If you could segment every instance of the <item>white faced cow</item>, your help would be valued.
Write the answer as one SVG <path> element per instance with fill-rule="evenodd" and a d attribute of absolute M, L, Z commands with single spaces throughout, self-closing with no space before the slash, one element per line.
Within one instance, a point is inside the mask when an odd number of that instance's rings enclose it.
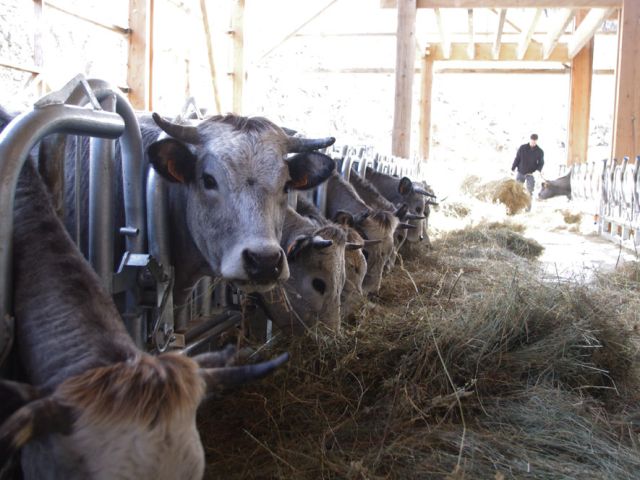
<path fill-rule="evenodd" d="M 16 344 L 20 361 L 30 385 L 0 380 L 0 468 L 20 450 L 25 480 L 73 479 L 200 479 L 204 473 L 204 455 L 195 420 L 196 410 L 208 388 L 238 383 L 266 375 L 286 359 L 286 354 L 270 362 L 242 367 L 227 366 L 235 357 L 233 348 L 191 359 L 176 353 L 151 356 L 137 349 L 128 335 L 110 297 L 103 291 L 100 281 L 78 250 L 53 211 L 43 184 L 31 163 L 27 162 L 19 180 L 14 213 L 14 304 L 16 320 Z M 169 141 L 164 147 L 182 148 Z"/>
<path fill-rule="evenodd" d="M 286 256 L 279 244 L 287 205 L 287 191 L 291 189 L 310 189 L 325 180 L 336 167 L 332 159 L 314 150 L 334 144 L 335 138 L 309 139 L 288 136 L 282 129 L 265 118 L 230 115 L 209 117 L 199 122 L 173 123 L 155 114 L 141 115 L 139 119 L 147 161 L 168 183 L 168 220 L 170 227 L 170 254 L 175 271 L 174 305 L 185 305 L 192 287 L 204 275 L 219 277 L 233 282 L 247 292 L 268 290 L 289 277 L 289 271 Z M 71 152 L 67 150 L 67 178 L 66 225 L 70 232 L 75 231 L 75 205 L 73 193 L 68 191 L 74 184 Z M 85 198 L 88 190 L 88 178 L 83 169 L 80 194 Z M 80 214 L 82 231 L 89 224 L 85 211 Z M 122 196 L 120 191 L 117 211 L 122 215 Z M 82 151 L 82 162 L 88 162 L 88 151 Z M 116 261 L 120 260 L 123 250 L 116 253 Z M 285 158 L 291 153 L 297 154 L 289 158 Z M 119 154 L 117 164 L 121 168 Z"/>

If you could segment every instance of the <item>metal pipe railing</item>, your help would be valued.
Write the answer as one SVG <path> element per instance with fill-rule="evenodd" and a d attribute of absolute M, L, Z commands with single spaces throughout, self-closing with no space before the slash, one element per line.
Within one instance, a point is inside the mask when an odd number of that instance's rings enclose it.
<path fill-rule="evenodd" d="M 88 254 L 89 260 L 106 290 L 111 295 L 113 291 L 114 254 L 115 196 L 115 140 L 109 139 L 91 138 L 90 142 L 89 163 L 89 233 Z M 108 95 L 102 100 L 101 105 L 104 111 L 115 112 L 116 95 Z M 79 177 L 82 172 L 76 171 L 75 176 Z"/>
<path fill-rule="evenodd" d="M 146 225 L 145 188 L 145 175 L 143 147 L 139 123 L 134 111 L 127 99 L 118 89 L 114 88 L 106 81 L 95 79 L 86 80 L 98 101 L 115 94 L 116 102 L 116 112 L 124 119 L 125 130 L 119 141 L 121 147 L 122 163 L 123 191 L 126 228 L 137 231 L 138 235 L 126 235 L 126 250 L 133 253 L 145 253 L 145 243 L 147 238 Z M 72 93 L 67 102 L 68 104 L 83 105 L 89 103 L 90 99 L 85 89 L 80 84 Z"/>
<path fill-rule="evenodd" d="M 117 138 L 124 132 L 124 123 L 121 117 L 113 113 L 92 110 L 68 105 L 52 104 L 33 109 L 18 116 L 0 134 L 0 321 L 4 323 L 11 311 L 12 287 L 12 249 L 14 197 L 20 172 L 33 147 L 44 137 L 53 133 L 60 133 L 95 136 L 107 138 Z M 10 336 L 0 333 L 0 362 L 4 357 L 10 344 Z M 10 326 L 0 323 L 0 327 L 6 330 Z"/>

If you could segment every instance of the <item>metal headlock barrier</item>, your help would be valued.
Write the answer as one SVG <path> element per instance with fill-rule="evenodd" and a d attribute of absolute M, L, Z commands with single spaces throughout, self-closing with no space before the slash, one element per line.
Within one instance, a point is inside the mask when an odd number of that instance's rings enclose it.
<path fill-rule="evenodd" d="M 566 167 L 561 167 L 560 174 L 565 175 L 570 172 L 570 178 L 572 199 L 578 208 L 584 212 L 593 215 L 600 235 L 609 240 L 635 250 L 640 243 L 640 181 L 639 168 L 640 156 L 636 156 L 634 162 L 628 157 L 624 157 L 622 161 L 612 160 L 604 160 L 575 165 L 570 169 Z"/>
<path fill-rule="evenodd" d="M 88 225 L 86 229 L 89 261 L 108 292 L 113 295 L 129 332 L 138 346 L 151 352 L 161 352 L 176 347 L 189 354 L 205 350 L 225 332 L 241 324 L 242 294 L 230 284 L 205 277 L 195 286 L 187 318 L 174 318 L 173 290 L 174 276 L 169 246 L 168 197 L 166 184 L 155 171 L 145 164 L 140 127 L 135 113 L 124 95 L 106 82 L 78 75 L 61 89 L 38 100 L 31 109 L 16 117 L 0 135 L 0 367 L 11 349 L 14 333 L 14 321 L 12 315 L 12 246 L 14 198 L 18 177 L 24 163 L 38 145 L 49 147 L 44 170 L 54 177 L 52 197 L 59 212 L 64 208 L 65 168 L 70 168 L 69 155 L 73 152 L 76 231 L 70 234 L 80 246 L 82 228 L 80 214 L 82 168 L 88 168 Z M 340 174 L 348 179 L 352 167 L 364 175 L 367 167 L 393 175 L 417 177 L 419 162 L 381 154 L 369 147 L 343 145 L 324 152 L 336 161 Z M 307 195 L 324 214 L 326 202 L 326 183 L 311 191 L 289 193 L 289 205 L 295 207 L 298 195 Z M 116 184 L 121 181 L 125 224 L 116 225 Z M 180 116 L 184 118 L 202 119 L 204 114 L 189 98 Z M 117 235 L 124 237 L 126 248 L 121 260 L 114 257 Z M 83 140 L 89 136 L 88 167 L 82 161 Z M 266 342 L 272 338 L 271 323 L 268 319 L 263 335 Z M 120 146 L 121 168 L 116 162 L 116 140 Z"/>

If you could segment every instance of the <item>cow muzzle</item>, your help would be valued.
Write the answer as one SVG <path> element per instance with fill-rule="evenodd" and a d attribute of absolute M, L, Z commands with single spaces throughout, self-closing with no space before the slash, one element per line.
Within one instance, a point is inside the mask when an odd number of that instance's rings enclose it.
<path fill-rule="evenodd" d="M 250 282 L 262 285 L 271 284 L 283 279 L 282 276 L 284 272 L 286 259 L 284 253 L 281 248 L 270 250 L 254 250 L 247 248 L 242 251 L 242 259 L 244 269 Z"/>

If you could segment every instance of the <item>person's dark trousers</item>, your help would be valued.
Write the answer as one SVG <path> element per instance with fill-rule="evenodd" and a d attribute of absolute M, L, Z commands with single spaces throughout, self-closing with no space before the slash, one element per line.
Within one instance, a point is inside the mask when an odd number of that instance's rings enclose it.
<path fill-rule="evenodd" d="M 532 197 L 535 184 L 535 180 L 533 174 L 522 174 L 518 171 L 516 178 L 517 181 L 524 184 L 526 181 L 526 187 L 529 192 Z"/>

